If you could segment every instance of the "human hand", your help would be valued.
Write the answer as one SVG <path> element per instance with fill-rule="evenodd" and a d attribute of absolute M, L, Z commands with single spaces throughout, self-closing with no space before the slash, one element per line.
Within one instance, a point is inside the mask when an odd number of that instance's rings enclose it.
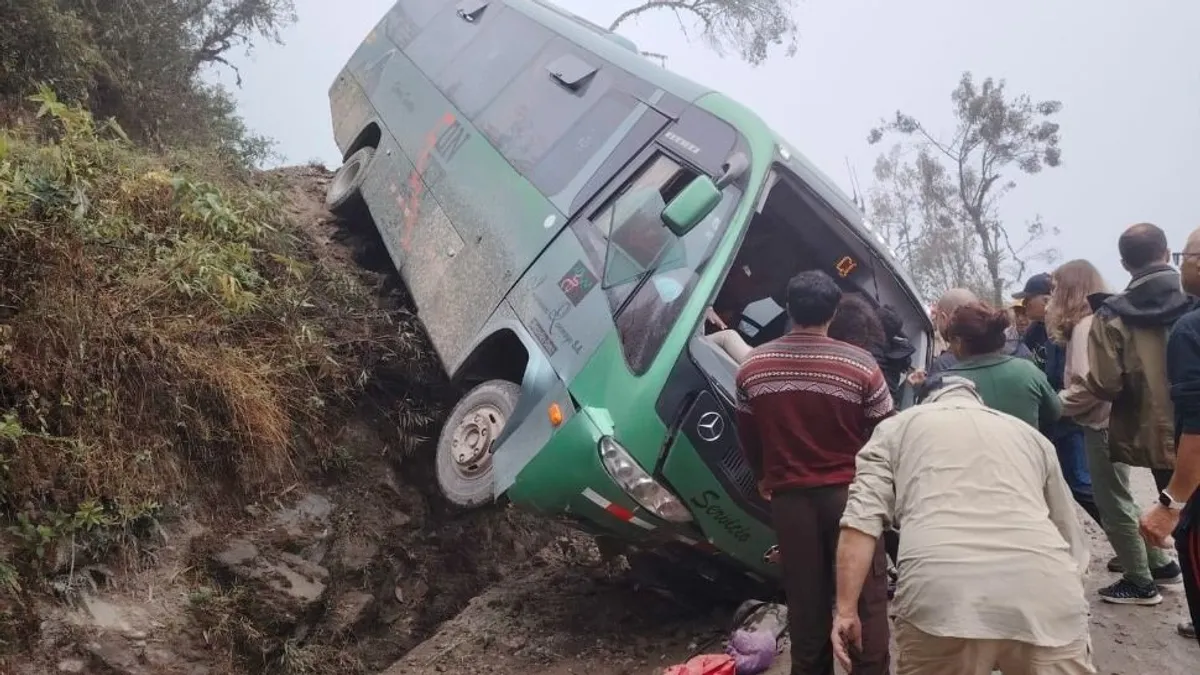
<path fill-rule="evenodd" d="M 778 545 L 773 545 L 764 556 L 764 561 L 768 563 L 768 564 L 777 565 L 781 562 L 782 558 Z"/>
<path fill-rule="evenodd" d="M 913 371 L 909 374 L 907 379 L 908 383 L 914 387 L 918 387 L 924 384 L 927 378 L 927 373 L 922 369 L 918 369 Z"/>
<path fill-rule="evenodd" d="M 765 501 L 770 502 L 772 497 L 771 492 L 765 485 L 765 479 L 759 481 L 757 485 L 758 491 L 760 495 Z"/>
<path fill-rule="evenodd" d="M 706 321 L 712 325 L 718 330 L 725 330 L 728 328 L 725 323 L 712 307 L 706 309 L 705 317 Z"/>
<path fill-rule="evenodd" d="M 1154 547 L 1165 548 L 1169 546 L 1169 539 L 1178 523 L 1180 515 L 1178 511 L 1165 507 L 1160 504 L 1155 504 L 1144 511 L 1140 521 L 1140 532 L 1147 543 Z"/>
<path fill-rule="evenodd" d="M 835 657 L 839 663 L 846 672 L 852 672 L 852 654 L 859 654 L 862 649 L 862 626 L 856 608 L 844 613 L 839 609 L 834 618 L 831 639 Z"/>

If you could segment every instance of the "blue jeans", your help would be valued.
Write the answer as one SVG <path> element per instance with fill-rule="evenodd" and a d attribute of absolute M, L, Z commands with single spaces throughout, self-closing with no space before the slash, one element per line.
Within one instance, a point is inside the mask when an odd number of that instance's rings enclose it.
<path fill-rule="evenodd" d="M 1067 430 L 1062 430 L 1053 440 L 1064 477 L 1076 502 L 1100 525 L 1101 519 L 1094 498 L 1091 477 L 1088 467 L 1084 431 L 1080 426 Z"/>

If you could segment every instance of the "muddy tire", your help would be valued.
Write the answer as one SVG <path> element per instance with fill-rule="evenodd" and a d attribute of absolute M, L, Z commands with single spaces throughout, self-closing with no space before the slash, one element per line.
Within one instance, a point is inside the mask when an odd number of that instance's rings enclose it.
<path fill-rule="evenodd" d="M 326 194 L 325 205 L 328 210 L 340 218 L 353 218 L 367 213 L 362 194 L 362 187 L 375 152 L 374 148 L 366 147 L 360 149 L 347 158 L 331 180 Z"/>
<path fill-rule="evenodd" d="M 520 385 L 504 380 L 489 380 L 471 389 L 455 407 L 442 430 L 437 446 L 436 469 L 438 483 L 442 493 L 449 502 L 460 508 L 477 508 L 491 504 L 495 498 L 493 465 L 491 453 L 492 444 L 501 433 L 515 410 L 520 394 Z"/>

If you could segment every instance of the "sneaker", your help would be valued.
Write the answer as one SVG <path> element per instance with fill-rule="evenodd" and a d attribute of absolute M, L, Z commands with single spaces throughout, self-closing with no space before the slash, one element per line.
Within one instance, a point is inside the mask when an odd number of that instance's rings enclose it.
<path fill-rule="evenodd" d="M 1151 571 L 1155 583 L 1159 585 L 1177 585 L 1182 583 L 1182 571 L 1179 566 L 1174 560 L 1167 564 Z M 1124 574 L 1124 568 L 1120 563 L 1118 558 L 1114 557 L 1108 561 L 1106 568 L 1110 572 L 1116 574 Z"/>
<path fill-rule="evenodd" d="M 1197 637 L 1196 629 L 1192 621 L 1188 621 L 1178 624 L 1177 631 L 1183 637 L 1195 640 Z"/>
<path fill-rule="evenodd" d="M 1158 585 L 1177 585 L 1183 583 L 1182 571 L 1177 562 L 1172 561 L 1167 564 L 1155 569 L 1151 570 L 1152 575 L 1154 582 Z"/>
<path fill-rule="evenodd" d="M 1146 587 L 1139 586 L 1123 578 L 1108 587 L 1100 589 L 1098 593 L 1103 601 L 1115 604 L 1142 605 L 1147 606 L 1160 604 L 1163 599 L 1156 586 L 1152 584 Z"/>

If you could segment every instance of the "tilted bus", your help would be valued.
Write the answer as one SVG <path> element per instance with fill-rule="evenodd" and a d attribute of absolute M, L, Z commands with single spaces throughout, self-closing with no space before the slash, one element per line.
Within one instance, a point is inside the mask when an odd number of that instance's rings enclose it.
<path fill-rule="evenodd" d="M 334 134 L 345 160 L 328 189 L 327 205 L 337 214 L 367 210 L 412 298 L 439 358 L 463 394 L 440 435 L 435 458 L 440 489 L 451 503 L 470 509 L 504 499 L 528 510 L 567 519 L 600 536 L 683 562 L 710 579 L 732 570 L 741 579 L 774 585 L 779 573 L 763 556 L 774 544 L 769 511 L 738 448 L 733 403 L 736 363 L 706 337 L 706 310 L 734 296 L 735 326 L 752 345 L 780 336 L 787 327 L 783 310 L 775 300 L 790 276 L 803 269 L 824 269 L 847 289 L 898 311 L 922 364 L 933 329 L 908 277 L 850 200 L 753 112 L 718 92 L 678 76 L 641 56 L 631 42 L 540 0 L 399 0 L 350 58 L 330 90 Z"/>

